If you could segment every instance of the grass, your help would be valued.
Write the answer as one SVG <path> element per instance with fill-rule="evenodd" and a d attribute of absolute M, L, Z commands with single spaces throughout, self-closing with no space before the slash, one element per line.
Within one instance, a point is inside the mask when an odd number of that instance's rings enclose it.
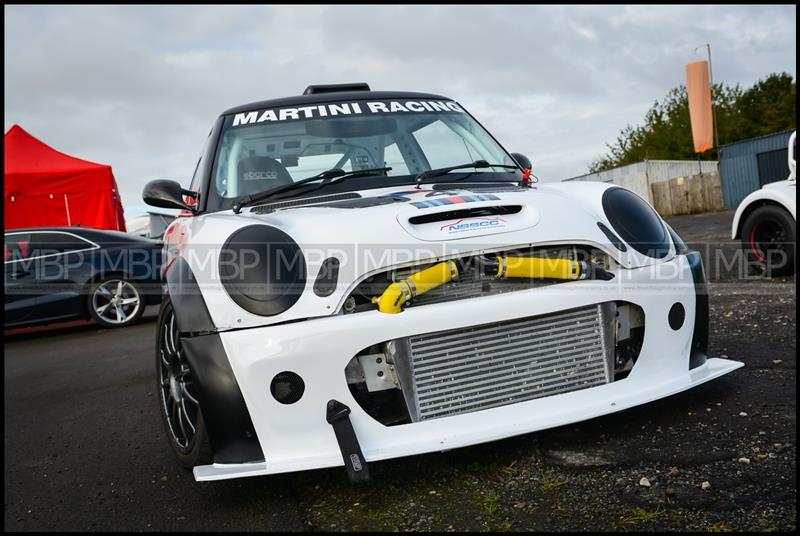
<path fill-rule="evenodd" d="M 550 475 L 547 474 L 543 475 L 538 487 L 540 492 L 547 492 L 566 484 L 566 481 L 557 480 Z"/>
<path fill-rule="evenodd" d="M 497 512 L 500 500 L 500 496 L 498 494 L 489 492 L 484 496 L 483 505 L 483 511 L 487 517 L 493 517 Z"/>
<path fill-rule="evenodd" d="M 706 532 L 732 532 L 733 528 L 724 521 L 719 522 L 708 525 L 705 529 Z"/>
<path fill-rule="evenodd" d="M 451 526 L 457 530 L 486 530 L 502 532 L 512 530 L 512 523 L 503 513 L 503 495 L 499 490 L 489 489 L 493 484 L 520 472 L 519 462 L 505 459 L 503 463 L 476 464 L 447 471 L 424 468 L 422 459 L 410 474 L 390 465 L 384 466 L 373 482 L 362 486 L 351 486 L 341 473 L 332 472 L 296 476 L 293 483 L 302 497 L 308 523 L 317 530 L 418 531 L 445 531 Z"/>
<path fill-rule="evenodd" d="M 519 467 L 517 467 L 517 460 L 512 460 L 510 464 L 506 466 L 501 466 L 500 471 L 506 475 L 513 476 L 517 475 L 519 472 Z"/>
<path fill-rule="evenodd" d="M 620 520 L 621 525 L 632 525 L 653 520 L 664 514 L 659 507 L 654 511 L 649 511 L 640 507 L 638 507 L 633 509 L 630 513 L 624 516 Z"/>

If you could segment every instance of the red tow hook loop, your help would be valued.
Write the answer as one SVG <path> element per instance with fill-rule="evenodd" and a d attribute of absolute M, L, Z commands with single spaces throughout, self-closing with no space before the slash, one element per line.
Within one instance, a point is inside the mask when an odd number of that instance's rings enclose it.
<path fill-rule="evenodd" d="M 525 168 L 523 171 L 522 178 L 520 184 L 522 186 L 526 187 L 530 187 L 531 185 L 531 180 L 532 170 L 529 168 Z"/>

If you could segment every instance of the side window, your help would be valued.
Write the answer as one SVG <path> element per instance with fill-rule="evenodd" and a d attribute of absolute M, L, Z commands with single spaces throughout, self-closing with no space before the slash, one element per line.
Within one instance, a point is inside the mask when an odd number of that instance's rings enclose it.
<path fill-rule="evenodd" d="M 229 160 L 231 151 L 231 145 L 223 141 L 219 153 L 217 160 L 217 169 L 215 174 L 216 180 L 215 186 L 218 193 L 223 197 L 230 197 L 228 190 L 228 181 L 227 176 L 229 164 Z M 225 139 L 232 137 L 230 133 L 224 133 Z"/>
<path fill-rule="evenodd" d="M 89 249 L 95 247 L 89 242 L 79 237 L 70 234 L 54 233 L 32 233 L 31 257 L 59 254 Z"/>
<path fill-rule="evenodd" d="M 205 141 L 204 142 L 200 152 L 189 188 L 189 189 L 194 191 L 198 191 L 200 187 L 200 177 L 198 172 L 200 169 L 200 165 L 204 156 L 207 152 L 213 130 L 213 127 L 209 132 Z"/>
<path fill-rule="evenodd" d="M 203 159 L 209 149 L 209 145 L 212 138 L 212 134 L 214 130 L 212 126 L 200 151 L 190 185 L 188 189 L 199 193 L 201 189 L 201 182 L 202 170 L 208 166 L 203 166 Z M 197 203 L 197 197 L 184 196 L 184 201 L 191 206 Z"/>
<path fill-rule="evenodd" d="M 432 169 L 462 164 L 476 160 L 470 153 L 462 137 L 457 134 L 440 120 L 436 120 L 413 133 L 414 138 L 422 149 Z"/>
<path fill-rule="evenodd" d="M 31 247 L 31 235 L 28 233 L 17 233 L 13 234 L 6 234 L 4 242 L 4 262 L 9 262 L 23 260 L 30 257 Z"/>
<path fill-rule="evenodd" d="M 384 149 L 384 157 L 385 165 L 392 168 L 392 175 L 404 175 L 411 174 L 402 155 L 396 143 L 393 143 Z"/>

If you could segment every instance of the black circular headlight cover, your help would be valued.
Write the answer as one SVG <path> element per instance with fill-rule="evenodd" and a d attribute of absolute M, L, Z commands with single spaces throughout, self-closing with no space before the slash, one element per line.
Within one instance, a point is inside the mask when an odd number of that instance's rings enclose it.
<path fill-rule="evenodd" d="M 663 258 L 670 252 L 670 242 L 668 233 L 660 217 L 650 205 L 633 192 L 623 188 L 615 187 L 604 191 L 602 198 L 602 205 L 609 222 L 616 233 L 635 250 L 645 255 L 656 258 Z"/>
<path fill-rule="evenodd" d="M 287 310 L 296 303 L 304 291 L 306 280 L 306 264 L 301 250 L 291 237 L 277 228 L 266 225 L 252 225 L 240 229 L 233 233 L 222 247 L 219 260 L 219 273 L 222 284 L 234 302 L 249 312 L 263 316 L 274 316 Z"/>

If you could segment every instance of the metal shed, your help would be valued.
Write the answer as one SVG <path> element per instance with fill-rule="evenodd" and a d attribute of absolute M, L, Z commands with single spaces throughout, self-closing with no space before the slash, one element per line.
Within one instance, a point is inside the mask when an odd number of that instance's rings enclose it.
<path fill-rule="evenodd" d="M 565 179 L 563 181 L 589 181 L 608 182 L 629 188 L 645 198 L 652 204 L 654 202 L 650 185 L 654 183 L 662 182 L 677 178 L 690 176 L 700 173 L 712 173 L 717 171 L 717 161 L 659 160 L 648 160 L 603 171 Z"/>
<path fill-rule="evenodd" d="M 792 130 L 788 130 L 764 136 L 743 140 L 720 146 L 720 167 L 724 204 L 726 208 L 736 208 L 747 195 L 768 183 L 786 179 L 789 174 L 787 159 L 787 146 Z"/>

